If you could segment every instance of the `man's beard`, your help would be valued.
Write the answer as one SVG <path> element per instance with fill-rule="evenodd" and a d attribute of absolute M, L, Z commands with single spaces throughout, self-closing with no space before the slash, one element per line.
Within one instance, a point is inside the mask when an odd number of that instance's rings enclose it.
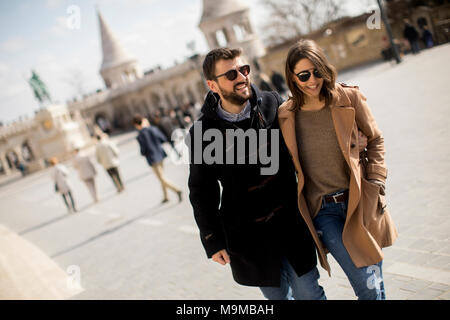
<path fill-rule="evenodd" d="M 250 81 L 247 82 L 246 83 L 249 89 L 249 94 L 244 96 L 237 93 L 233 90 L 234 91 L 229 91 L 223 90 L 219 85 L 219 88 L 224 100 L 226 100 L 231 103 L 235 105 L 242 105 L 248 101 L 252 96 L 252 90 L 250 86 Z M 241 82 L 242 83 L 235 84 L 234 89 L 239 86 L 246 82 Z"/>

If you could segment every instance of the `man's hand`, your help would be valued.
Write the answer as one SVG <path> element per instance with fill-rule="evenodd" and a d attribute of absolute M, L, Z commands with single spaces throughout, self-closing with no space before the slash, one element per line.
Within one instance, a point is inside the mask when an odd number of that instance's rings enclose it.
<path fill-rule="evenodd" d="M 359 148 L 359 152 L 365 151 L 364 150 L 367 146 L 367 141 L 368 143 L 367 137 L 359 130 L 358 129 L 358 134 Z"/>
<path fill-rule="evenodd" d="M 223 265 L 230 263 L 230 258 L 226 250 L 224 249 L 219 251 L 212 256 L 212 260 Z"/>

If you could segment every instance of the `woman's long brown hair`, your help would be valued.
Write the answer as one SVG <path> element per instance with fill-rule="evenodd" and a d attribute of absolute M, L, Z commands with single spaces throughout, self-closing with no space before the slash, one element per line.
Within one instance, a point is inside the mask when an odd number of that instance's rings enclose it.
<path fill-rule="evenodd" d="M 324 80 L 320 95 L 320 100 L 325 99 L 326 105 L 330 104 L 336 95 L 335 83 L 337 76 L 336 68 L 330 64 L 321 48 L 312 40 L 301 39 L 290 48 L 286 61 L 285 70 L 285 76 L 287 83 L 292 95 L 293 103 L 292 109 L 301 108 L 305 102 L 304 93 L 299 88 L 294 80 L 295 75 L 294 70 L 295 66 L 301 59 L 305 58 L 309 59 L 320 73 Z"/>

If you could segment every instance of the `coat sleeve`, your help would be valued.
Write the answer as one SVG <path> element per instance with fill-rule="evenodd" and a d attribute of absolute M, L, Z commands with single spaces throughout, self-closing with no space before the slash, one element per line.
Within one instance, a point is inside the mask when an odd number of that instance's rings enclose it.
<path fill-rule="evenodd" d="M 218 180 L 213 166 L 205 164 L 197 164 L 193 163 L 193 153 L 194 147 L 192 142 L 196 139 L 191 139 L 192 129 L 186 140 L 190 153 L 190 170 L 188 182 L 189 192 L 189 198 L 193 209 L 194 217 L 200 232 L 200 237 L 208 258 L 211 258 L 214 253 L 226 248 L 225 236 L 219 214 L 220 194 L 220 189 Z"/>
<path fill-rule="evenodd" d="M 69 173 L 67 168 L 65 166 L 61 165 L 60 167 L 60 171 L 63 176 L 64 177 L 68 176 Z"/>
<path fill-rule="evenodd" d="M 366 97 L 357 89 L 351 89 L 353 94 L 352 93 L 353 105 L 355 106 L 356 116 L 356 121 L 359 129 L 366 135 L 368 140 L 367 145 L 367 153 L 368 163 L 366 169 L 368 179 L 376 179 L 385 182 L 387 177 L 387 169 L 385 165 L 384 154 L 385 153 L 384 140 L 382 133 L 378 127 L 371 111 L 367 103 Z"/>
<path fill-rule="evenodd" d="M 97 145 L 95 154 L 97 162 L 101 163 L 100 164 L 102 163 L 101 159 L 99 145 L 98 147 Z"/>
<path fill-rule="evenodd" d="M 119 155 L 119 150 L 116 144 L 113 144 L 113 145 L 112 149 L 115 156 L 118 157 Z"/>
<path fill-rule="evenodd" d="M 87 162 L 90 168 L 93 175 L 94 177 L 97 173 L 95 166 L 92 161 L 88 158 L 87 157 Z"/>
<path fill-rule="evenodd" d="M 118 157 L 119 155 L 119 150 L 117 146 L 114 142 L 111 141 L 109 144 L 109 145 L 114 156 Z"/>
<path fill-rule="evenodd" d="M 146 156 L 148 152 L 146 145 L 145 137 L 144 137 L 143 133 L 140 133 L 136 138 L 139 144 L 140 148 L 140 152 L 142 156 Z"/>
<path fill-rule="evenodd" d="M 162 133 L 160 129 L 155 126 L 156 127 L 152 127 L 154 128 L 154 132 L 158 140 L 162 143 L 167 142 L 167 140 L 166 136 Z"/>

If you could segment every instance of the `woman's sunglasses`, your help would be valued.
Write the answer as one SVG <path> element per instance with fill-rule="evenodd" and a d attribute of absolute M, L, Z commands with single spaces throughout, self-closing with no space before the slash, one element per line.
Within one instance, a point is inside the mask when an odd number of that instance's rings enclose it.
<path fill-rule="evenodd" d="M 230 70 L 222 74 L 218 75 L 215 77 L 216 79 L 225 75 L 228 80 L 232 81 L 236 79 L 238 75 L 238 71 L 235 69 L 231 70 Z M 244 65 L 238 68 L 238 69 L 241 74 L 245 77 L 250 73 L 250 66 L 248 65 Z"/>
<path fill-rule="evenodd" d="M 296 75 L 301 82 L 305 82 L 309 80 L 311 76 L 311 72 L 309 71 L 303 71 L 297 74 Z M 316 69 L 314 69 L 313 72 L 314 77 L 317 78 L 322 78 L 322 76 L 320 72 Z"/>

